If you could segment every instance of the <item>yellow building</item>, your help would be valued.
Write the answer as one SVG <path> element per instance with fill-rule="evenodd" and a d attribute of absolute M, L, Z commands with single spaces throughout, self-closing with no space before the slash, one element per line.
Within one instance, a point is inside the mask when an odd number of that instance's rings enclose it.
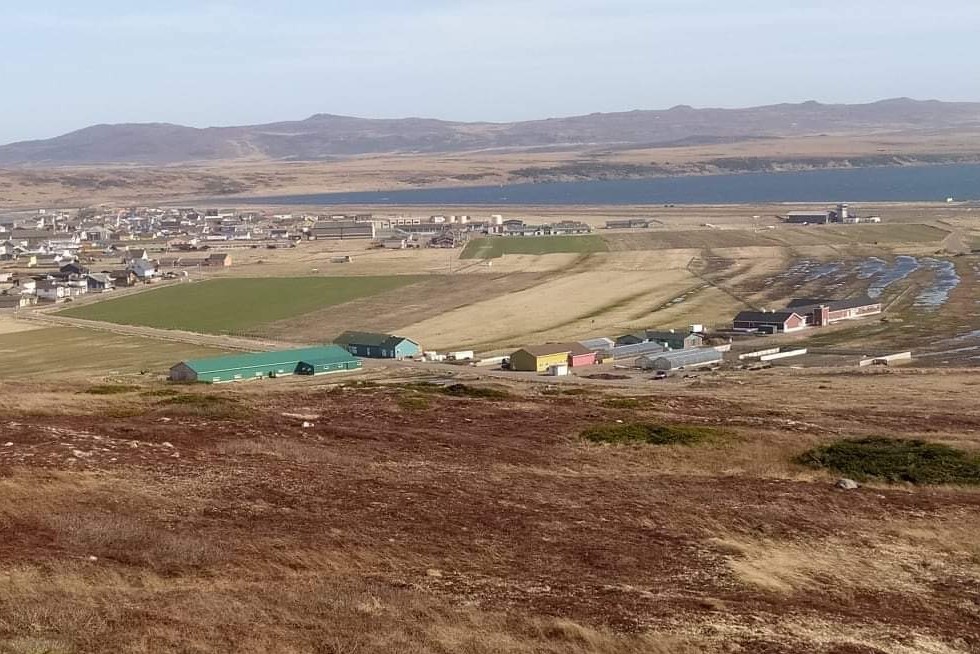
<path fill-rule="evenodd" d="M 510 366 L 512 370 L 542 373 L 546 372 L 550 366 L 559 364 L 580 365 L 592 365 L 595 360 L 593 353 L 577 343 L 552 343 L 538 346 L 529 346 L 518 350 L 510 356 Z"/>

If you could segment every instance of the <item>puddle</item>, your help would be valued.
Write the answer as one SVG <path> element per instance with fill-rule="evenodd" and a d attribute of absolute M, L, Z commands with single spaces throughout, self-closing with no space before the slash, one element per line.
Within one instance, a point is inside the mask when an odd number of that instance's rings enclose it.
<path fill-rule="evenodd" d="M 904 279 L 921 267 L 916 258 L 906 255 L 898 255 L 890 266 L 883 260 L 873 257 L 859 266 L 859 279 L 870 279 L 871 283 L 868 289 L 868 295 L 874 299 L 879 298 L 889 286 Z"/>
<path fill-rule="evenodd" d="M 916 296 L 913 306 L 917 307 L 934 309 L 940 307 L 948 301 L 950 293 L 959 285 L 961 279 L 957 273 L 954 262 L 924 257 L 921 261 L 922 266 L 935 272 L 934 280 L 929 287 Z"/>
<path fill-rule="evenodd" d="M 843 264 L 839 262 L 835 263 L 829 263 L 818 265 L 810 269 L 804 277 L 804 282 L 811 282 L 833 274 L 841 270 L 843 266 Z"/>

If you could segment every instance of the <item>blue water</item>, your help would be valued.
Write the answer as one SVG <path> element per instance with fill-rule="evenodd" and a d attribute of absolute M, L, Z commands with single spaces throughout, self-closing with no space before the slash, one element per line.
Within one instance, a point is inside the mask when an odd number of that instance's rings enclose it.
<path fill-rule="evenodd" d="M 980 164 L 911 167 L 887 167 L 775 173 L 759 173 L 629 180 L 568 182 L 479 187 L 433 188 L 377 192 L 355 192 L 249 198 L 250 203 L 306 205 L 405 205 L 458 206 L 481 205 L 504 206 L 557 205 L 714 204 L 784 202 L 891 201 L 895 202 L 942 201 L 949 197 L 964 200 L 980 200 Z"/>

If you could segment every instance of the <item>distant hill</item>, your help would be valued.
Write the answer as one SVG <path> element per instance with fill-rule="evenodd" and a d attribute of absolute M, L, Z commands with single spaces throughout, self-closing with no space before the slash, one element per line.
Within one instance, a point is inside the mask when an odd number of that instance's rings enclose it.
<path fill-rule="evenodd" d="M 980 103 L 950 103 L 902 98 L 857 105 L 825 104 L 810 102 L 739 109 L 702 109 L 680 106 L 665 110 L 618 112 L 510 123 L 468 123 L 415 118 L 393 119 L 367 119 L 318 113 L 304 120 L 250 126 L 199 128 L 157 123 L 143 124 L 98 125 L 50 139 L 14 143 L 0 147 L 0 165 L 159 164 L 250 158 L 311 161 L 361 154 L 392 153 L 433 153 L 496 149 L 567 148 L 586 146 L 629 147 L 714 143 L 738 140 L 836 133 L 980 128 Z"/>

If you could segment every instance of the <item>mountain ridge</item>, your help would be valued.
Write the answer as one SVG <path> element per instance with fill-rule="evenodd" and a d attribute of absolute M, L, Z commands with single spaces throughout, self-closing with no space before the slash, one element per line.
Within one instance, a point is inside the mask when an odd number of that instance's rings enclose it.
<path fill-rule="evenodd" d="M 161 165 L 254 158 L 285 161 L 320 161 L 367 154 L 432 154 L 473 151 L 610 146 L 654 147 L 669 143 L 729 141 L 843 133 L 866 133 L 980 128 L 980 103 L 919 100 L 902 97 L 861 104 L 825 104 L 813 101 L 742 108 L 695 108 L 684 104 L 661 110 L 633 110 L 509 122 L 468 122 L 416 117 L 400 118 L 364 118 L 316 112 L 305 119 L 239 126 L 190 127 L 169 122 L 98 124 L 52 138 L 18 142 L 0 146 L 0 166 L 119 164 L 144 164 Z"/>

